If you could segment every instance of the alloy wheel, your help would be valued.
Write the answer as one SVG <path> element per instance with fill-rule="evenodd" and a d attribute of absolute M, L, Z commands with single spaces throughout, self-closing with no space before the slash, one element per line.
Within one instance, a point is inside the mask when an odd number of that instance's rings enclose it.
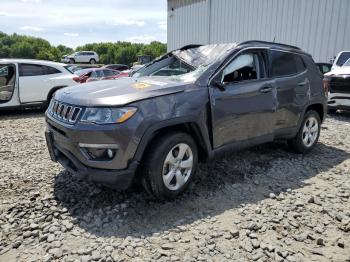
<path fill-rule="evenodd" d="M 305 146 L 307 147 L 311 147 L 315 142 L 318 136 L 319 131 L 319 127 L 317 119 L 313 116 L 309 116 L 305 122 L 302 133 L 302 140 Z"/>
<path fill-rule="evenodd" d="M 164 162 L 162 175 L 164 184 L 167 189 L 172 190 L 178 190 L 186 184 L 191 175 L 193 167 L 193 153 L 189 145 L 183 143 L 179 143 L 172 148 L 168 153 Z"/>

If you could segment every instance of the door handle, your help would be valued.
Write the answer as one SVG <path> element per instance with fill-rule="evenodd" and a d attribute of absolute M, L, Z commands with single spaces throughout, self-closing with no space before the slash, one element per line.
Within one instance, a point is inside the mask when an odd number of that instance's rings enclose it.
<path fill-rule="evenodd" d="M 268 92 L 272 91 L 273 88 L 268 86 L 264 87 L 263 86 L 260 90 L 260 92 L 264 93 L 268 93 Z"/>
<path fill-rule="evenodd" d="M 304 80 L 306 81 L 300 82 L 299 81 L 298 86 L 304 86 L 308 84 L 308 80 Z"/>

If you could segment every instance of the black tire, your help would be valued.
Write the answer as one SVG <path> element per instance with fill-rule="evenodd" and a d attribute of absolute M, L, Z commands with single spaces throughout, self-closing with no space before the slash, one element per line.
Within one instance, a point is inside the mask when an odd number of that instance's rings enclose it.
<path fill-rule="evenodd" d="M 75 60 L 72 58 L 70 58 L 69 61 L 70 64 L 75 64 Z"/>
<path fill-rule="evenodd" d="M 311 110 L 306 112 L 304 118 L 302 122 L 299 130 L 297 134 L 293 139 L 289 140 L 288 139 L 288 144 L 291 148 L 293 150 L 298 153 L 302 153 L 303 154 L 308 152 L 312 150 L 316 145 L 318 141 L 320 133 L 321 122 L 319 114 L 315 111 Z M 317 130 L 317 134 L 316 138 L 310 146 L 306 146 L 304 142 L 303 141 L 303 130 L 305 126 L 306 122 L 312 117 L 316 120 L 318 125 Z"/>
<path fill-rule="evenodd" d="M 89 63 L 90 61 L 90 64 L 96 64 L 96 60 L 94 59 L 90 59 Z"/>
<path fill-rule="evenodd" d="M 337 109 L 332 108 L 328 108 L 328 114 L 336 114 L 337 110 Z"/>
<path fill-rule="evenodd" d="M 158 199 L 172 199 L 176 197 L 186 189 L 193 178 L 197 167 L 198 155 L 197 145 L 190 135 L 180 132 L 172 132 L 164 135 L 152 142 L 143 160 L 142 171 L 142 182 L 143 186 L 148 193 L 150 193 Z M 167 157 L 170 152 L 174 152 L 179 144 L 184 144 L 189 147 L 193 157 L 192 168 L 185 183 L 179 188 L 170 190 L 165 184 L 163 180 L 163 168 Z M 178 179 L 174 175 L 175 180 Z"/>

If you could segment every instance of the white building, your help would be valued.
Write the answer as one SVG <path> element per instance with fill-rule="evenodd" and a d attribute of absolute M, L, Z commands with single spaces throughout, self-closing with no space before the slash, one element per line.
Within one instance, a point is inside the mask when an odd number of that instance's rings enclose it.
<path fill-rule="evenodd" d="M 350 50 L 350 0 L 168 0 L 168 51 L 172 50 L 188 44 L 200 44 L 234 42 L 249 40 L 262 40 L 279 42 L 298 46 L 312 55 L 317 62 L 327 62 L 342 50 Z"/>

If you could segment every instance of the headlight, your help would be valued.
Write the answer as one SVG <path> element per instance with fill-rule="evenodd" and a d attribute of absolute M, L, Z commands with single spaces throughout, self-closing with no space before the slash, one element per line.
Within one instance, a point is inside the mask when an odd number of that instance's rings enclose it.
<path fill-rule="evenodd" d="M 136 113 L 137 109 L 133 107 L 126 107 L 124 108 L 86 108 L 81 120 L 83 122 L 90 122 L 98 124 L 103 124 L 122 123 L 126 121 L 130 118 Z"/>

